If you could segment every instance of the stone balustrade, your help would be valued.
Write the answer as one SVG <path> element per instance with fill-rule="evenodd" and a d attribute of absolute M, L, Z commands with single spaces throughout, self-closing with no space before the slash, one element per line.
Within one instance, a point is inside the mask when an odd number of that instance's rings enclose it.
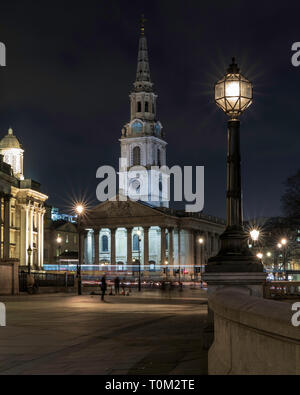
<path fill-rule="evenodd" d="M 227 288 L 210 295 L 209 306 L 214 314 L 214 342 L 209 352 L 209 374 L 235 375 L 252 374 L 264 375 L 291 374 L 295 375 L 300 374 L 300 327 L 292 326 L 292 318 L 295 313 L 292 309 L 292 303 L 268 300 L 252 296 L 246 290 Z"/>

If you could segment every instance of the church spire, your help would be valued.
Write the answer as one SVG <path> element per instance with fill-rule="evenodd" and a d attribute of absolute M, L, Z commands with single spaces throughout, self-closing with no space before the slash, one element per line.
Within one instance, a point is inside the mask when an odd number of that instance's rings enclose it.
<path fill-rule="evenodd" d="M 153 85 L 151 81 L 150 73 L 149 60 L 148 55 L 147 40 L 145 36 L 145 24 L 146 20 L 142 14 L 140 24 L 141 22 L 140 29 L 140 34 L 139 45 L 138 58 L 137 71 L 136 80 L 134 84 L 135 90 L 137 92 L 144 91 L 153 92 Z"/>

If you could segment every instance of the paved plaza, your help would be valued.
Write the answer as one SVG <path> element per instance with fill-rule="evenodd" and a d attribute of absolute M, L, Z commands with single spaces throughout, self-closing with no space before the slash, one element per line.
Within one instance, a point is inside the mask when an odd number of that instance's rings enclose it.
<path fill-rule="evenodd" d="M 0 328 L 0 375 L 16 375 L 47 374 L 73 375 L 90 374 L 101 375 L 186 374 L 200 375 L 207 374 L 207 352 L 203 347 L 203 334 L 207 313 L 206 291 L 189 289 L 182 292 L 176 289 L 171 291 L 147 290 L 140 294 L 135 290 L 131 296 L 108 296 L 105 303 L 101 302 L 99 296 L 80 296 L 63 294 L 8 297 L 0 297 L 0 301 L 6 303 L 7 313 L 7 327 Z"/>

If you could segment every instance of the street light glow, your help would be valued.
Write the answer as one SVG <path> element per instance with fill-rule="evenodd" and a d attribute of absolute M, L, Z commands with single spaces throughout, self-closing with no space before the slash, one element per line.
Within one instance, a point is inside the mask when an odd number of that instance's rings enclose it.
<path fill-rule="evenodd" d="M 61 237 L 57 237 L 57 243 L 60 244 L 62 243 L 62 238 Z"/>
<path fill-rule="evenodd" d="M 79 215 L 83 214 L 85 210 L 84 206 L 82 204 L 78 204 L 75 209 L 76 213 Z"/>
<path fill-rule="evenodd" d="M 280 250 L 282 248 L 282 244 L 280 243 L 278 243 L 277 246 Z"/>
<path fill-rule="evenodd" d="M 202 238 L 200 238 L 199 241 L 200 244 L 204 244 L 204 239 Z"/>
<path fill-rule="evenodd" d="M 253 229 L 250 233 L 250 235 L 253 241 L 257 241 L 258 240 L 260 235 L 260 231 L 256 230 L 258 229 Z"/>
<path fill-rule="evenodd" d="M 141 237 L 142 233 L 141 230 L 139 230 L 135 233 L 140 237 Z"/>
<path fill-rule="evenodd" d="M 263 258 L 263 254 L 262 253 L 258 253 L 257 256 L 257 258 L 262 259 Z"/>
<path fill-rule="evenodd" d="M 282 245 L 286 245 L 287 244 L 287 240 L 286 239 L 282 239 L 281 242 Z"/>

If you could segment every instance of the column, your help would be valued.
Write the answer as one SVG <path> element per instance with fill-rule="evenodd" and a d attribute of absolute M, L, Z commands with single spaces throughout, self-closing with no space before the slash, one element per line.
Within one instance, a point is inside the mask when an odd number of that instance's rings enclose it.
<path fill-rule="evenodd" d="M 148 266 L 149 264 L 149 227 L 145 227 L 144 230 L 144 266 Z M 149 268 L 148 269 L 149 271 Z"/>
<path fill-rule="evenodd" d="M 4 198 L 4 251 L 4 260 L 8 260 L 10 255 L 10 195 L 5 195 Z"/>
<path fill-rule="evenodd" d="M 127 228 L 127 265 L 131 266 L 132 264 L 132 232 L 133 228 Z"/>
<path fill-rule="evenodd" d="M 116 236 L 116 229 L 110 229 L 111 235 L 111 265 L 116 265 Z"/>
<path fill-rule="evenodd" d="M 165 227 L 161 227 L 161 265 L 163 266 L 165 265 L 166 257 L 166 229 Z"/>
<path fill-rule="evenodd" d="M 178 228 L 178 262 L 180 272 L 181 270 L 181 233 L 180 235 L 181 230 L 182 229 Z"/>
<path fill-rule="evenodd" d="M 2 235 L 2 225 L 4 224 L 2 212 L 2 201 L 3 195 L 0 195 L 0 258 L 1 260 L 3 256 L 2 251 L 2 244 L 3 240 Z"/>
<path fill-rule="evenodd" d="M 45 210 L 44 208 L 41 214 L 41 237 L 40 254 L 40 266 L 43 267 L 44 263 L 44 220 Z M 51 251 L 48 251 L 48 255 L 49 253 Z M 50 258 L 50 255 L 49 256 Z"/>
<path fill-rule="evenodd" d="M 38 225 L 37 223 L 38 231 L 38 241 L 37 239 L 38 247 L 38 263 L 39 269 L 42 265 L 41 264 L 41 213 L 39 208 L 38 215 Z"/>
<path fill-rule="evenodd" d="M 173 228 L 168 228 L 169 240 L 169 266 L 174 265 L 174 257 L 173 259 L 174 251 L 174 245 L 173 232 Z"/>
<path fill-rule="evenodd" d="M 95 259 L 94 263 L 95 265 L 99 265 L 99 233 L 100 233 L 99 229 L 95 229 L 97 230 L 94 230 L 94 245 Z"/>

